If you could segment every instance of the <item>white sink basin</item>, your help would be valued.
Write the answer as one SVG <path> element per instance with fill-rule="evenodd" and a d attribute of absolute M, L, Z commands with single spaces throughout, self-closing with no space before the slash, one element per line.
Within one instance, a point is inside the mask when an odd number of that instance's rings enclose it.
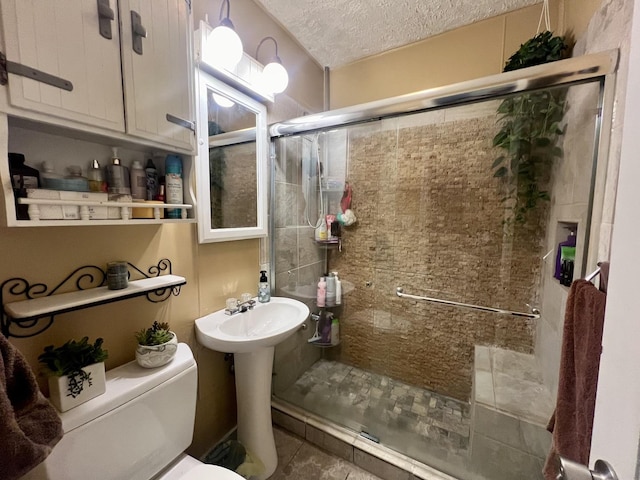
<path fill-rule="evenodd" d="M 293 299 L 281 297 L 272 297 L 270 302 L 264 304 L 257 302 L 254 308 L 243 313 L 228 315 L 221 310 L 195 320 L 197 340 L 204 346 L 210 349 L 226 353 L 245 353 L 268 347 L 273 347 L 295 332 L 307 318 L 309 314 L 309 309 L 305 304 Z"/>

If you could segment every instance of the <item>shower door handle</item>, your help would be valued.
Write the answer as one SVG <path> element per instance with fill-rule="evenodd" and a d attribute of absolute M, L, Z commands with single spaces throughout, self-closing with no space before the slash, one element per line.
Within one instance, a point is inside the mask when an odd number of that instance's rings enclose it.
<path fill-rule="evenodd" d="M 601 460 L 597 460 L 592 471 L 586 466 L 559 456 L 560 466 L 560 472 L 556 480 L 619 480 L 613 468 L 608 462 Z"/>

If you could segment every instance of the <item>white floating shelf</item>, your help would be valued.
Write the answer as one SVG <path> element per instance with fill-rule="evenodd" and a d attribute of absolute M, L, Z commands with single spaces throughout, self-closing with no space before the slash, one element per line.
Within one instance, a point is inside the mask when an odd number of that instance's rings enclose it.
<path fill-rule="evenodd" d="M 115 290 L 109 290 L 107 286 L 55 295 L 8 303 L 4 305 L 5 312 L 10 317 L 16 320 L 38 318 L 57 314 L 129 298 L 140 296 L 159 289 L 168 288 L 186 284 L 186 278 L 175 275 L 162 275 L 157 277 L 131 281 L 125 289 Z"/>

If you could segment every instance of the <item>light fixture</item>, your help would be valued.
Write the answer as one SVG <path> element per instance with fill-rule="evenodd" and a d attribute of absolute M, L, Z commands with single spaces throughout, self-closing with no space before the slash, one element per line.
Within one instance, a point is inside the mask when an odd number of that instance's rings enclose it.
<path fill-rule="evenodd" d="M 233 24 L 230 19 L 230 0 L 223 0 L 220 10 L 219 18 L 220 24 L 212 30 L 207 39 L 207 52 L 206 59 L 207 63 L 230 70 L 234 69 L 241 59 L 243 54 L 243 48 L 241 40 L 234 28 Z M 225 4 L 227 8 L 226 17 L 223 18 L 223 12 Z"/>
<path fill-rule="evenodd" d="M 219 94 L 213 93 L 212 92 L 212 97 L 215 103 L 219 106 L 223 108 L 229 108 L 235 105 L 235 103 L 231 100 L 225 96 Z"/>
<path fill-rule="evenodd" d="M 268 36 L 260 41 L 256 50 L 256 60 L 260 61 L 258 57 L 259 50 L 263 43 L 268 40 L 272 40 L 275 46 L 275 55 L 271 61 L 265 66 L 262 75 L 263 86 L 267 91 L 275 93 L 281 93 L 286 89 L 289 80 L 287 71 L 282 64 L 282 62 L 278 55 L 278 45 L 275 39 L 270 36 Z"/>

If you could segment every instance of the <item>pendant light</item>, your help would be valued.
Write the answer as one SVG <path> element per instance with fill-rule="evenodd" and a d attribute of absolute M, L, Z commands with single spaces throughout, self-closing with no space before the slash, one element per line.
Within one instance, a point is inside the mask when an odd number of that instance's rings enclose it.
<path fill-rule="evenodd" d="M 282 64 L 282 62 L 278 54 L 278 45 L 275 39 L 270 36 L 268 36 L 260 41 L 256 50 L 256 60 L 259 60 L 258 56 L 260 48 L 265 41 L 272 40 L 275 46 L 275 54 L 271 61 L 263 68 L 262 77 L 263 88 L 269 92 L 280 93 L 286 89 L 289 79 L 287 71 Z"/>
<path fill-rule="evenodd" d="M 241 59 L 243 54 L 243 48 L 241 40 L 234 28 L 233 24 L 230 19 L 230 0 L 223 0 L 220 10 L 219 19 L 219 24 L 209 35 L 207 41 L 207 50 L 206 59 L 207 63 L 230 70 L 234 69 Z M 226 17 L 223 18 L 223 11 L 226 4 Z"/>

